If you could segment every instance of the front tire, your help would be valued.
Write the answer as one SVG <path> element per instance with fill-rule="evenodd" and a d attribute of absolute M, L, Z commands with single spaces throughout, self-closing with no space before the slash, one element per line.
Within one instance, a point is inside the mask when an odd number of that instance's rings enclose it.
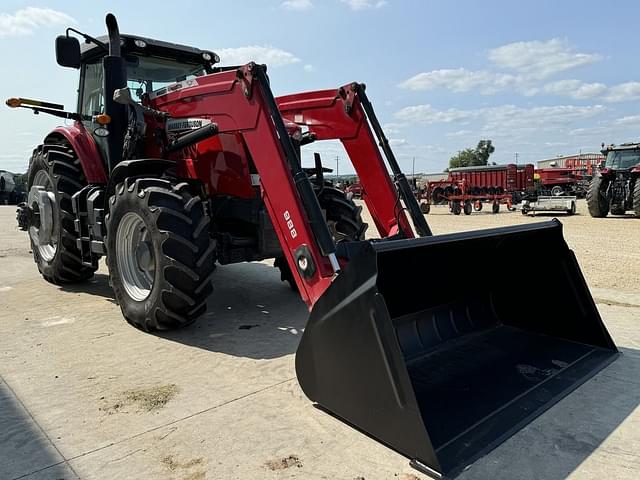
<path fill-rule="evenodd" d="M 187 183 L 157 178 L 129 178 L 116 186 L 115 193 L 109 200 L 109 212 L 106 217 L 107 229 L 106 245 L 108 254 L 107 259 L 111 283 L 118 303 L 126 320 L 133 325 L 146 331 L 175 329 L 188 325 L 197 319 L 206 309 L 206 299 L 212 290 L 211 275 L 215 267 L 215 245 L 210 236 L 209 227 L 210 219 L 200 198 Z"/>
<path fill-rule="evenodd" d="M 586 199 L 589 212 L 592 217 L 599 218 L 606 217 L 609 211 L 609 202 L 606 196 L 606 189 L 608 185 L 608 181 L 604 180 L 599 174 L 598 176 L 594 176 L 590 182 L 586 195 Z"/>
<path fill-rule="evenodd" d="M 31 159 L 27 177 L 29 207 L 37 206 L 37 200 L 30 190 L 34 187 L 47 192 L 47 210 L 38 213 L 39 220 L 31 222 L 28 229 L 34 259 L 42 276 L 50 283 L 59 284 L 82 282 L 92 277 L 97 267 L 84 265 L 76 243 L 78 236 L 75 230 L 72 203 L 72 196 L 87 184 L 77 156 L 67 144 L 45 144 L 35 149 Z M 49 223 L 49 238 L 47 242 L 38 241 L 39 230 Z M 50 215 L 51 219 L 44 219 L 43 215 Z"/>

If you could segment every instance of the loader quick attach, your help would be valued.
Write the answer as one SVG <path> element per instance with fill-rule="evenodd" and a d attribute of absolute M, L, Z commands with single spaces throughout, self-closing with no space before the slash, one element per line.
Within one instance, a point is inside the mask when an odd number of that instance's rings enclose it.
<path fill-rule="evenodd" d="M 63 105 L 19 98 L 9 99 L 6 104 L 73 120 L 74 124 L 53 130 L 33 152 L 28 174 L 29 196 L 18 212 L 19 227 L 28 231 L 37 266 L 45 279 L 54 283 L 82 282 L 90 278 L 105 255 L 115 296 L 127 321 L 140 329 L 157 330 L 185 327 L 206 311 L 206 300 L 215 282 L 214 265 L 275 258 L 275 264 L 312 311 L 296 355 L 297 378 L 306 395 L 320 407 L 412 460 L 410 465 L 434 477 L 453 475 L 517 431 L 612 361 L 618 353 L 602 322 L 574 256 L 564 241 L 559 221 L 434 237 L 394 156 L 362 84 L 352 83 L 333 89 L 273 97 L 264 65 L 218 67 L 216 53 L 120 33 L 114 15 L 107 17 L 108 37 L 95 38 L 72 29 L 55 41 L 58 64 L 81 70 L 77 112 L 65 111 Z M 357 205 L 323 176 L 328 170 L 316 153 L 314 168 L 302 167 L 300 149 L 311 142 L 340 139 L 359 177 L 363 198 L 381 239 L 365 240 L 366 227 Z M 487 284 L 468 291 L 454 287 L 461 271 L 508 271 L 521 251 L 534 252 L 546 268 L 531 268 L 529 281 L 554 279 L 557 286 L 538 299 L 521 298 L 517 290 Z M 410 272 L 431 270 L 440 275 L 417 281 Z M 83 48 L 70 31 L 86 39 Z"/>

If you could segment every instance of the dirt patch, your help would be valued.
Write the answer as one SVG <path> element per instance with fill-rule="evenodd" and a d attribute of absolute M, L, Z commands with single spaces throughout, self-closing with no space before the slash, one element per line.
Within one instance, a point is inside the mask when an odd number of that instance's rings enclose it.
<path fill-rule="evenodd" d="M 204 471 L 196 471 L 198 472 L 191 473 L 184 477 L 183 478 L 182 480 L 205 480 L 206 476 L 206 472 Z"/>
<path fill-rule="evenodd" d="M 161 458 L 161 462 L 170 472 L 176 472 L 182 470 L 193 470 L 197 467 L 201 467 L 194 471 L 188 472 L 187 471 L 186 476 L 180 478 L 183 480 L 204 480 L 206 477 L 206 470 L 203 469 L 205 459 L 201 457 L 194 458 L 189 460 L 183 461 L 175 455 L 167 455 Z"/>
<path fill-rule="evenodd" d="M 401 476 L 401 480 L 421 480 L 419 477 L 413 474 L 409 474 L 405 473 Z"/>
<path fill-rule="evenodd" d="M 275 471 L 283 470 L 288 468 L 293 467 L 301 468 L 303 465 L 298 456 L 294 455 L 289 455 L 289 456 L 278 459 L 268 461 L 264 464 L 266 468 Z"/>
<path fill-rule="evenodd" d="M 204 464 L 204 458 L 200 457 L 189 460 L 184 462 L 180 460 L 177 456 L 173 455 L 166 455 L 160 460 L 169 470 L 174 471 L 181 469 L 188 469 L 200 465 Z"/>
<path fill-rule="evenodd" d="M 127 390 L 121 393 L 114 403 L 99 409 L 110 414 L 124 412 L 129 407 L 134 407 L 141 412 L 149 412 L 161 409 L 178 393 L 178 387 L 174 384 L 169 384 L 153 387 Z"/>

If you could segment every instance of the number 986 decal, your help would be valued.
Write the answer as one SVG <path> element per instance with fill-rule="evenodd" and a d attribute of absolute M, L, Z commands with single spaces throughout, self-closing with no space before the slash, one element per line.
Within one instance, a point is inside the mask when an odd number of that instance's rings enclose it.
<path fill-rule="evenodd" d="M 295 239 L 297 236 L 297 232 L 294 226 L 293 221 L 289 212 L 290 211 L 285 211 L 283 215 L 284 218 L 287 223 L 288 228 L 292 238 Z"/>

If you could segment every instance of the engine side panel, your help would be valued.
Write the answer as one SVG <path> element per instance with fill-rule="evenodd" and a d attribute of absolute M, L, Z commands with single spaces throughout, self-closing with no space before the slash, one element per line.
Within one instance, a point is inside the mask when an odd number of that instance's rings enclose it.
<path fill-rule="evenodd" d="M 197 144 L 191 151 L 191 159 L 196 177 L 205 183 L 209 195 L 227 195 L 247 199 L 255 198 L 256 192 L 255 187 L 252 187 L 248 157 L 245 147 L 239 134 L 227 134 L 223 133 Z M 179 162 L 178 173 L 189 177 L 188 171 L 183 168 L 186 162 Z"/>

